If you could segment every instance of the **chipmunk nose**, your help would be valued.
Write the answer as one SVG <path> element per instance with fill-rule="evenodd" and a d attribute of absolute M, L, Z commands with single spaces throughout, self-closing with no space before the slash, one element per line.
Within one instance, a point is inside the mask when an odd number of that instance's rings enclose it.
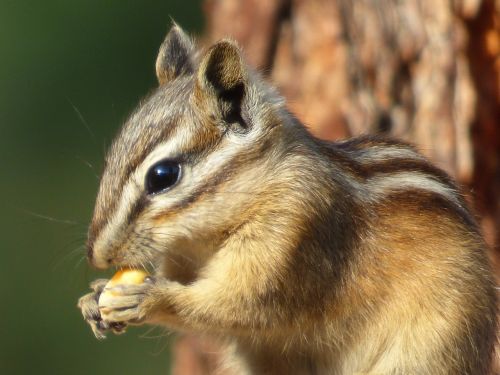
<path fill-rule="evenodd" d="M 89 230 L 86 243 L 87 254 L 87 258 L 90 264 L 93 264 L 94 252 L 95 233 L 91 230 Z"/>
<path fill-rule="evenodd" d="M 88 244 L 87 245 L 87 259 L 88 259 L 90 263 L 91 262 L 93 257 L 93 246 Z"/>
<path fill-rule="evenodd" d="M 89 241 L 86 246 L 87 248 L 87 258 L 90 264 L 93 264 L 94 252 L 94 250 L 93 243 L 89 243 Z"/>
<path fill-rule="evenodd" d="M 104 269 L 108 268 L 111 264 L 111 259 L 104 258 L 100 256 L 96 256 L 96 252 L 94 250 L 94 245 L 93 241 L 88 241 L 87 244 L 87 258 L 89 263 L 94 267 L 100 269 Z"/>

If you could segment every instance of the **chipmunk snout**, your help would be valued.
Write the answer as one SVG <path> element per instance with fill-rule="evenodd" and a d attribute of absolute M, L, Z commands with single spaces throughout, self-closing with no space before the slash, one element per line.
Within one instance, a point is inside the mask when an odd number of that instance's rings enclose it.
<path fill-rule="evenodd" d="M 92 241 L 88 241 L 87 244 L 87 257 L 88 261 L 93 267 L 101 269 L 105 269 L 109 267 L 112 263 L 112 259 L 109 259 L 106 254 L 100 254 L 100 252 L 96 252 L 95 249 L 94 242 Z"/>

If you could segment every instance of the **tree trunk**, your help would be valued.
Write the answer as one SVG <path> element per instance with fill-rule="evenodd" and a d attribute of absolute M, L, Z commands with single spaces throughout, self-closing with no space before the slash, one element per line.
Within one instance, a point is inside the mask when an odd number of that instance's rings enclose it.
<path fill-rule="evenodd" d="M 378 0 L 206 0 L 204 6 L 207 22 L 205 43 L 209 44 L 221 38 L 232 37 L 243 47 L 249 63 L 264 73 L 279 89 L 288 101 L 289 108 L 317 136 L 331 140 L 369 133 L 378 133 L 396 137 L 412 142 L 427 156 L 461 183 L 469 200 L 478 212 L 486 239 L 492 249 L 500 249 L 500 92 L 500 0 Z M 182 338 L 179 344 L 187 348 L 188 362 L 208 363 L 196 346 L 186 345 Z M 188 372 L 180 365 L 173 374 L 210 374 L 217 361 L 211 357 L 209 366 L 198 372 Z M 498 251 L 492 251 L 492 257 L 498 269 Z"/>

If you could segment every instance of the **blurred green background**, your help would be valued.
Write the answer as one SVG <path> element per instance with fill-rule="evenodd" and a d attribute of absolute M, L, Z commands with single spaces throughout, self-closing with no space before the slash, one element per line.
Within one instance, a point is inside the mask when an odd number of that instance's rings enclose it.
<path fill-rule="evenodd" d="M 40 1 L 0 0 L 0 207 L 1 211 L 0 312 L 0 374 L 167 374 L 169 367 L 169 338 L 160 330 L 132 328 L 124 335 L 97 342 L 75 307 L 78 298 L 87 291 L 87 284 L 95 278 L 106 276 L 90 270 L 83 256 L 86 227 L 92 211 L 105 149 L 120 126 L 142 96 L 155 87 L 154 63 L 159 46 L 169 26 L 171 17 L 192 34 L 199 34 L 202 29 L 201 1 L 145 0 L 72 1 L 52 0 Z"/>

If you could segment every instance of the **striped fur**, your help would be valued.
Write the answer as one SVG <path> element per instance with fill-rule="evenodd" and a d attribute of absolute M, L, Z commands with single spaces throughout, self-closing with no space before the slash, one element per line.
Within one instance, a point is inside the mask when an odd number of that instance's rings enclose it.
<path fill-rule="evenodd" d="M 203 54 L 197 64 L 190 41 L 176 25 L 163 45 L 156 65 L 161 86 L 133 113 L 109 151 L 89 235 L 89 260 L 98 267 L 142 266 L 156 272 L 157 284 L 140 304 L 148 323 L 212 335 L 221 339 L 227 347 L 227 366 L 242 374 L 488 374 L 495 338 L 496 297 L 492 273 L 478 228 L 454 182 L 408 144 L 376 137 L 363 137 L 332 144 L 314 138 L 286 109 L 280 96 L 244 64 L 238 48 L 231 42 L 221 41 Z M 144 191 L 145 174 L 154 163 L 167 157 L 179 161 L 184 169 L 179 183 L 166 193 L 149 196 Z"/>

